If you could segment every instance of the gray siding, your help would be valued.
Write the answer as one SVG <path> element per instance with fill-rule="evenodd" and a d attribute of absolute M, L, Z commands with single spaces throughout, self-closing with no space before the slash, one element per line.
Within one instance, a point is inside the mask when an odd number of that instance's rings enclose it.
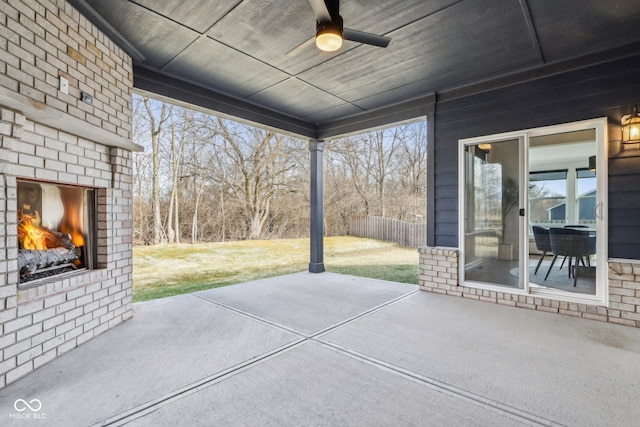
<path fill-rule="evenodd" d="M 459 139 L 602 117 L 608 117 L 610 142 L 609 181 L 609 256 L 613 258 L 640 259 L 640 159 L 640 148 L 630 144 L 620 151 L 620 117 L 633 111 L 633 105 L 640 102 L 640 54 L 631 57 L 477 94 L 449 100 L 444 93 L 429 124 L 433 132 L 428 153 L 433 160 L 433 166 L 429 172 L 430 188 L 427 204 L 431 207 L 428 230 L 428 245 L 458 247 L 457 225 L 458 186 L 457 145 Z"/>

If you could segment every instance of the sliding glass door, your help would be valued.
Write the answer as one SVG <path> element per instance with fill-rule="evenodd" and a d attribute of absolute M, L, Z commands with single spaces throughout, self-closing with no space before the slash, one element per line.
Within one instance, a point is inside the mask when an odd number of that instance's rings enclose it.
<path fill-rule="evenodd" d="M 522 288 L 520 267 L 521 237 L 519 218 L 520 192 L 520 174 L 519 167 L 521 155 L 522 138 L 497 140 L 464 146 L 464 213 L 463 230 L 465 242 L 465 276 L 466 280 L 516 288 Z"/>
<path fill-rule="evenodd" d="M 606 118 L 465 140 L 460 142 L 460 235 L 461 259 L 460 276 L 465 285 L 528 294 L 548 295 L 554 298 L 573 300 L 607 301 L 606 288 L 607 234 L 606 221 Z"/>
<path fill-rule="evenodd" d="M 529 184 L 528 191 L 529 202 L 528 215 L 529 236 L 534 240 L 530 251 L 529 272 L 529 284 L 537 290 L 560 290 L 577 294 L 596 295 L 597 259 L 597 213 L 598 203 L 597 170 L 594 164 L 597 158 L 596 129 L 582 130 L 531 137 L 529 142 L 528 155 Z"/>

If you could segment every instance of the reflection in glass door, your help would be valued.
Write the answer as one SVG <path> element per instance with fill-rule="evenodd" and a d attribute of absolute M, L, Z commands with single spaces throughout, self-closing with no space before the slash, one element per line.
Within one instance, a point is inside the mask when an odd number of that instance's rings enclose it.
<path fill-rule="evenodd" d="M 575 301 L 597 302 L 606 305 L 608 301 L 607 214 L 607 118 L 603 118 L 488 136 L 460 140 L 459 172 L 459 197 L 460 279 L 467 286 L 503 290 L 513 289 L 521 293 Z"/>
<path fill-rule="evenodd" d="M 596 160 L 596 129 L 577 131 L 537 136 L 529 138 L 528 161 L 529 178 L 528 193 L 528 229 L 530 238 L 529 279 L 532 289 L 545 290 L 557 290 L 596 296 L 597 258 L 596 254 L 597 240 L 598 204 Z"/>
<path fill-rule="evenodd" d="M 516 288 L 522 288 L 520 265 L 521 234 L 519 216 L 520 188 L 520 153 L 523 139 L 518 138 L 474 145 L 464 145 L 464 239 L 464 280 Z"/>

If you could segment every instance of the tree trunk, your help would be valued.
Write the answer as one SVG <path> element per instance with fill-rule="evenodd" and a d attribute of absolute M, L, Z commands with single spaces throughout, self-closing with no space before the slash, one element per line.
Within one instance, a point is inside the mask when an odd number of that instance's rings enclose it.
<path fill-rule="evenodd" d="M 226 242 L 226 223 L 225 202 L 224 193 L 224 189 L 221 185 L 220 190 L 220 206 L 222 218 L 222 230 L 221 238 L 222 242 Z"/>
<path fill-rule="evenodd" d="M 381 206 L 381 216 L 384 217 L 386 216 L 386 212 L 385 193 L 385 180 L 383 176 L 380 182 L 379 194 Z"/>
<path fill-rule="evenodd" d="M 153 244 L 159 244 L 162 240 L 162 229 L 161 218 L 160 203 L 159 180 L 159 162 L 157 145 L 157 141 L 153 141 L 154 137 L 152 140 L 153 152 L 153 183 L 152 181 L 153 189 L 153 239 Z"/>
<path fill-rule="evenodd" d="M 194 209 L 192 220 L 191 243 L 194 244 L 197 242 L 198 236 L 198 210 L 202 193 L 203 193 L 204 184 L 204 180 L 201 180 L 200 186 L 198 188 Z"/>
<path fill-rule="evenodd" d="M 168 243 L 171 244 L 175 243 L 175 232 L 173 226 L 173 221 L 174 201 L 174 197 L 175 187 L 171 193 L 170 202 L 168 211 L 167 226 L 167 233 Z"/>
<path fill-rule="evenodd" d="M 143 100 L 148 116 L 150 127 L 152 149 L 153 165 L 152 179 L 153 209 L 153 244 L 159 244 L 162 240 L 162 228 L 160 204 L 159 169 L 159 143 L 158 139 L 161 132 L 163 123 L 167 120 L 166 109 L 166 104 L 162 103 L 160 118 L 156 125 L 156 120 L 150 105 L 149 100 L 146 96 Z"/>
<path fill-rule="evenodd" d="M 174 222 L 175 238 L 175 243 L 179 244 L 180 243 L 181 243 L 180 237 L 179 218 L 179 198 L 178 193 L 176 190 L 175 201 L 175 215 L 174 219 L 175 223 Z"/>
<path fill-rule="evenodd" d="M 253 240 L 260 239 L 261 235 L 262 225 L 261 226 L 260 214 L 256 211 L 251 219 L 248 239 Z"/>

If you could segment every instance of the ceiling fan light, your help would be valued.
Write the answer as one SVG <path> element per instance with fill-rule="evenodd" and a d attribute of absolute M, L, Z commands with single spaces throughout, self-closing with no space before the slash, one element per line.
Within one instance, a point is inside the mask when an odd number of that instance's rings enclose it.
<path fill-rule="evenodd" d="M 336 51 L 342 47 L 343 39 L 343 31 L 342 20 L 340 16 L 334 16 L 332 22 L 318 22 L 316 26 L 316 46 L 321 50 L 328 52 Z"/>
<path fill-rule="evenodd" d="M 316 46 L 321 50 L 328 52 L 332 52 L 338 50 L 342 45 L 342 37 L 338 34 L 333 33 L 329 32 L 324 32 L 316 36 Z"/>

